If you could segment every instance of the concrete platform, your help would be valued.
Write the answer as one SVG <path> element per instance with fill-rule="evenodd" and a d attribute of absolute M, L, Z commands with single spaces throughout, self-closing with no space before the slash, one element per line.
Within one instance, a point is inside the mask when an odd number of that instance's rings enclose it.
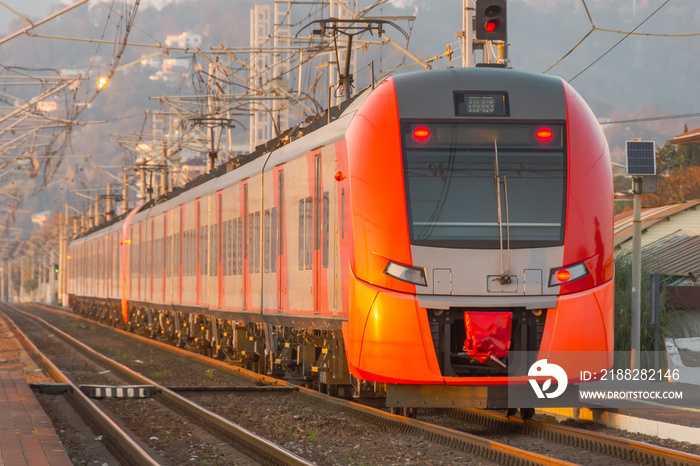
<path fill-rule="evenodd" d="M 15 372 L 0 372 L 0 466 L 32 466 L 37 465 L 66 466 L 72 465 L 48 417 L 43 410 L 24 377 L 20 374 Z"/>

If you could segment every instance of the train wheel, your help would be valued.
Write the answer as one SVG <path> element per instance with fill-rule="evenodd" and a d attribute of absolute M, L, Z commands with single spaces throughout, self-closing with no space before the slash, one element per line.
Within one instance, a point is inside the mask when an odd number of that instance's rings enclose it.
<path fill-rule="evenodd" d="M 522 420 L 526 420 L 531 418 L 533 417 L 535 413 L 535 409 L 533 408 L 520 408 L 520 416 Z"/>
<path fill-rule="evenodd" d="M 517 409 L 518 408 L 507 408 L 506 411 L 506 415 L 507 417 L 514 416 L 516 415 Z"/>
<path fill-rule="evenodd" d="M 417 414 L 417 408 L 405 407 L 393 407 L 389 409 L 391 413 L 409 418 L 416 418 Z"/>

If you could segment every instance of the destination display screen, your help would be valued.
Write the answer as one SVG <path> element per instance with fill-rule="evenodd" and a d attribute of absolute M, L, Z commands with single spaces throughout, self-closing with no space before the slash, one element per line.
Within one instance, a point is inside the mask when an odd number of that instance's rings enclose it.
<path fill-rule="evenodd" d="M 460 116 L 509 116 L 508 94 L 504 92 L 496 93 L 474 92 L 454 92 L 455 115 Z"/>

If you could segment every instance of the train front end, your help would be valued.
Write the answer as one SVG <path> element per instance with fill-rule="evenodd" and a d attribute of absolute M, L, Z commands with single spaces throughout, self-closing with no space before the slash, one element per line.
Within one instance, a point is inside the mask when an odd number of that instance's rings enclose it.
<path fill-rule="evenodd" d="M 529 354 L 529 360 L 548 359 L 564 368 L 572 381 L 580 371 L 611 367 L 613 344 L 613 245 L 612 178 L 608 147 L 597 120 L 581 97 L 562 79 L 504 69 L 480 68 L 439 70 L 401 75 L 386 80 L 366 99 L 354 117 L 346 136 L 347 156 L 337 163 L 348 175 L 342 184 L 348 232 L 341 240 L 341 253 L 346 262 L 344 300 L 349 313 L 344 330 L 349 367 L 358 379 L 387 383 L 388 402 L 405 406 L 443 406 L 499 404 L 485 394 L 489 388 L 525 381 L 529 362 L 514 370 L 515 354 Z"/>

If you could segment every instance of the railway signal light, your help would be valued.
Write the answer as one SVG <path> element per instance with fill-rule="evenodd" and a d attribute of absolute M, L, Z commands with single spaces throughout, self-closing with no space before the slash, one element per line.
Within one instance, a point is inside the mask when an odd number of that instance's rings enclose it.
<path fill-rule="evenodd" d="M 476 5 L 475 28 L 476 38 L 482 40 L 498 40 L 507 41 L 507 20 L 506 0 L 476 0 Z"/>
<path fill-rule="evenodd" d="M 59 267 L 57 263 L 55 263 L 54 266 L 54 271 L 57 275 L 59 272 Z"/>

